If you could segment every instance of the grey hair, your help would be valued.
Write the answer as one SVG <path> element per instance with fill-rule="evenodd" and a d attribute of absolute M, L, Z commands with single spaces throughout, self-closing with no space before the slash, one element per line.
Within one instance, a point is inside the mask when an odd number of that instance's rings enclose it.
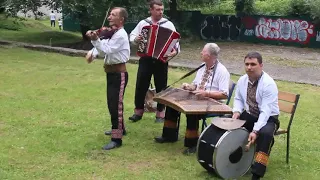
<path fill-rule="evenodd" d="M 210 54 L 210 55 L 217 56 L 219 55 L 220 51 L 220 47 L 215 43 L 207 43 L 205 46 Z"/>

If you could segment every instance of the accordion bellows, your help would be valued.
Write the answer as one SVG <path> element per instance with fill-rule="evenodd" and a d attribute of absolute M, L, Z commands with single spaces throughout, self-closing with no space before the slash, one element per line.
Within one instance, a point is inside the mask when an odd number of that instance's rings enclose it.
<path fill-rule="evenodd" d="M 173 50 L 173 49 L 176 44 L 180 39 L 180 34 L 167 28 L 162 27 L 158 25 L 150 25 L 143 27 L 141 31 L 142 39 L 139 43 L 138 46 L 137 55 L 141 57 L 145 57 L 146 56 L 155 58 L 160 60 L 166 63 L 167 57 L 164 56 L 168 54 Z"/>

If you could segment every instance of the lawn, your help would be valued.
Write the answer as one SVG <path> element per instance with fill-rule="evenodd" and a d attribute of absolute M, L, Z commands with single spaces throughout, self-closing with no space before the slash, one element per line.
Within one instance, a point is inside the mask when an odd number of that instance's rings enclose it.
<path fill-rule="evenodd" d="M 22 42 L 37 44 L 49 45 L 53 45 L 57 44 L 66 43 L 78 42 L 82 40 L 81 33 L 76 33 L 64 31 L 60 31 L 56 23 L 56 28 L 50 27 L 50 20 L 38 20 L 18 18 L 7 18 L 2 14 L 0 14 L 0 40 L 8 40 Z"/>
<path fill-rule="evenodd" d="M 154 114 L 147 113 L 139 123 L 132 123 L 127 120 L 133 111 L 134 89 L 136 78 L 137 65 L 128 63 L 129 81 L 125 94 L 124 117 L 128 133 L 124 138 L 124 143 L 121 148 L 110 151 L 104 151 L 100 148 L 109 141 L 110 137 L 104 135 L 104 131 L 111 128 L 105 100 L 105 76 L 102 66 L 102 61 L 98 61 L 92 64 L 87 64 L 83 58 L 63 56 L 59 54 L 40 52 L 17 48 L 13 48 L 0 46 L 0 52 L 2 56 L 0 60 L 0 85 L 1 89 L 0 94 L 0 179 L 143 179 L 217 179 L 205 171 L 196 160 L 196 155 L 186 156 L 182 155 L 185 126 L 185 118 L 182 119 L 179 142 L 171 144 L 156 144 L 153 140 L 154 136 L 161 135 L 163 125 L 154 123 Z M 276 137 L 276 142 L 273 149 L 268 170 L 264 179 L 309 179 L 319 179 L 320 165 L 319 161 L 320 157 L 319 127 L 318 122 L 320 115 L 318 103 L 320 99 L 320 88 L 309 85 L 277 82 L 279 89 L 301 94 L 301 98 L 292 128 L 292 137 L 290 165 L 285 164 L 285 136 Z M 186 71 L 178 69 L 169 69 L 169 84 L 181 77 Z M 281 115 L 282 128 L 286 126 L 289 116 Z M 193 76 L 182 82 L 193 80 Z M 247 175 L 239 179 L 250 179 Z M 232 76 L 234 81 L 240 77 Z"/>

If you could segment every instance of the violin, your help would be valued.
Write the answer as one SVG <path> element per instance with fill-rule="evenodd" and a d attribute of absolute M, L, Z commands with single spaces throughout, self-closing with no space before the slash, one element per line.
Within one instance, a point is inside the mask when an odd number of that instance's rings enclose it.
<path fill-rule="evenodd" d="M 103 27 L 95 31 L 100 39 L 102 40 L 103 39 L 110 39 L 116 31 L 117 29 L 110 28 L 106 27 Z"/>

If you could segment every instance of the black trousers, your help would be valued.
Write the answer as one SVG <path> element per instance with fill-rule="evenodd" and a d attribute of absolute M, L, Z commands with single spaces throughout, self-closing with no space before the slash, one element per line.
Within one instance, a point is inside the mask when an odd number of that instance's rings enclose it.
<path fill-rule="evenodd" d="M 107 85 L 107 103 L 109 111 L 111 117 L 112 129 L 111 135 L 112 141 L 115 141 L 122 144 L 122 140 L 123 132 L 125 128 L 123 118 L 123 107 L 124 109 L 123 101 L 125 90 L 128 80 L 128 73 L 126 72 L 113 72 L 111 73 L 106 73 Z"/>
<path fill-rule="evenodd" d="M 54 26 L 55 28 L 55 20 L 51 20 L 50 23 L 51 21 L 51 27 Z"/>
<path fill-rule="evenodd" d="M 259 130 L 259 133 L 256 142 L 256 150 L 254 163 L 252 167 L 252 173 L 257 175 L 261 177 L 263 177 L 265 173 L 272 147 L 274 143 L 274 135 L 277 130 L 279 127 L 280 123 L 277 117 L 273 117 L 271 116 L 268 121 L 266 125 Z M 246 122 L 243 126 L 250 132 L 251 132 L 254 126 L 254 124 L 259 119 L 249 114 L 245 111 L 240 115 L 240 119 L 246 120 Z"/>
<path fill-rule="evenodd" d="M 178 140 L 179 124 L 178 126 L 180 119 L 180 115 L 181 113 L 174 109 L 170 107 L 166 107 L 165 115 L 165 119 L 163 128 L 162 137 L 168 140 L 173 142 Z M 185 147 L 194 147 L 198 144 L 197 143 L 199 136 L 199 131 L 198 133 L 199 125 L 199 120 L 205 115 L 186 115 L 187 123 L 186 131 L 185 135 L 184 144 Z"/>
<path fill-rule="evenodd" d="M 139 65 L 137 75 L 135 94 L 135 113 L 139 115 L 142 115 L 144 111 L 144 106 L 145 98 L 148 88 L 149 88 L 152 75 L 153 75 L 154 79 L 155 88 L 157 93 L 161 91 L 167 86 L 168 72 L 168 63 L 164 63 L 159 60 L 149 57 L 142 57 L 139 61 Z M 163 104 L 162 104 L 157 103 L 157 111 L 163 111 L 165 107 Z"/>

